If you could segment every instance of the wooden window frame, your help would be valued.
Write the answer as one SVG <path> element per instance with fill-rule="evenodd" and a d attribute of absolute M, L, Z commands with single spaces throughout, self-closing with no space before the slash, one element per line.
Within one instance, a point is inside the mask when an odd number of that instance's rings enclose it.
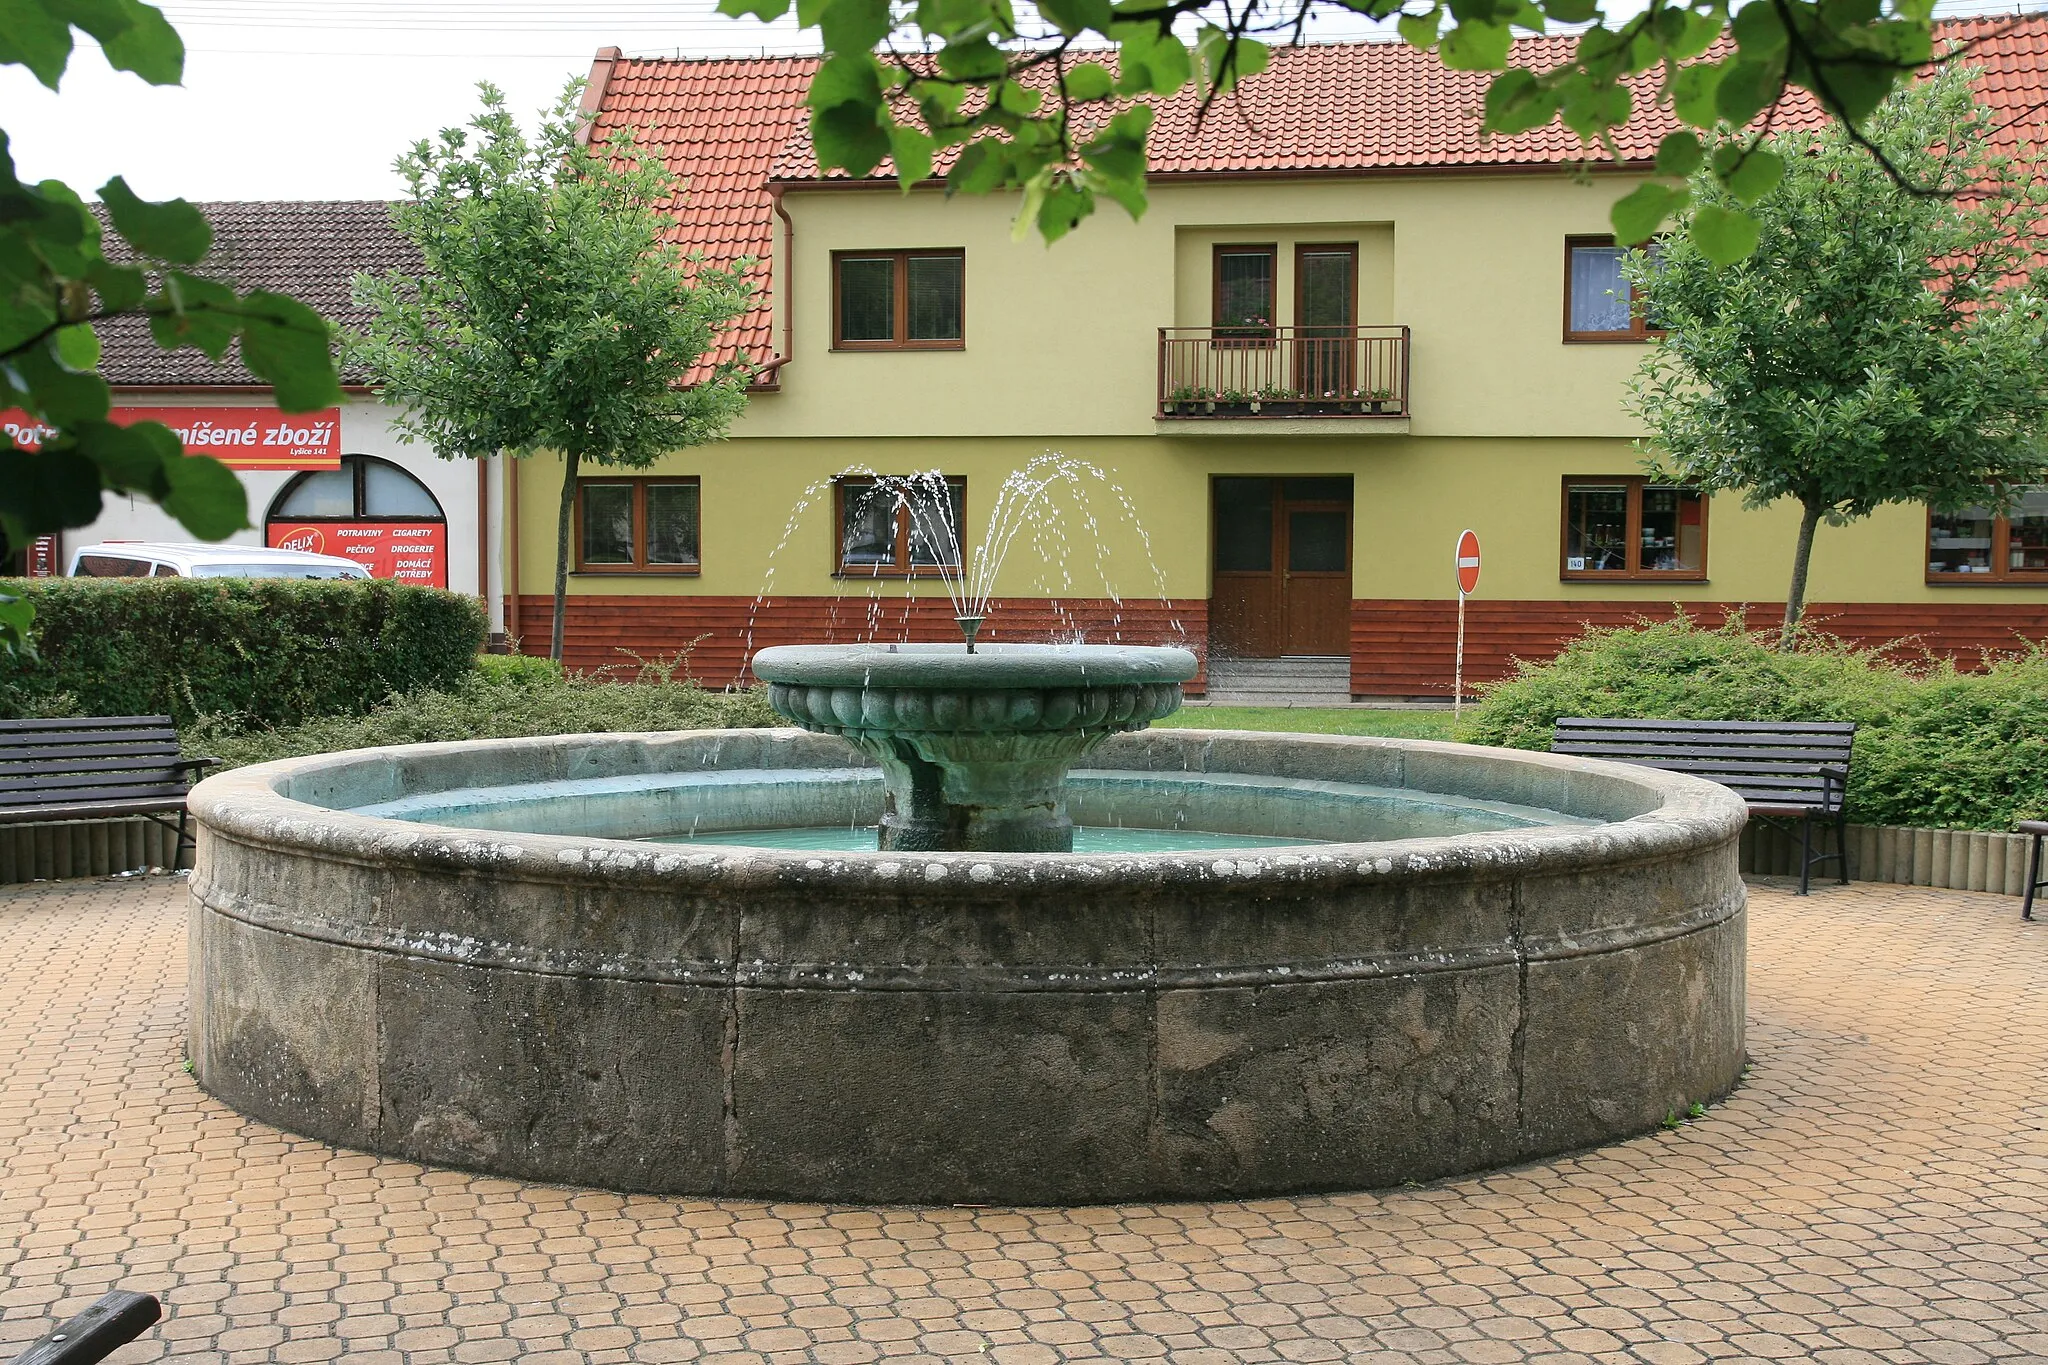
<path fill-rule="evenodd" d="M 699 576 L 702 571 L 704 515 L 700 476 L 624 476 L 592 475 L 578 477 L 573 509 L 572 543 L 575 573 L 582 575 L 616 575 Z M 698 487 L 698 560 L 690 564 L 647 563 L 647 488 L 659 485 L 685 485 Z M 595 485 L 630 485 L 633 489 L 633 517 L 632 538 L 634 562 L 630 564 L 587 564 L 584 558 L 584 490 Z"/>
<path fill-rule="evenodd" d="M 1559 572 L 1561 581 L 1604 583 L 1637 582 L 1663 583 L 1682 582 L 1703 582 L 1708 581 L 1710 496 L 1700 491 L 1700 566 L 1696 569 L 1645 569 L 1640 566 L 1642 511 L 1642 494 L 1646 488 L 1683 488 L 1687 486 L 1654 480 L 1640 475 L 1566 475 L 1561 482 Z M 1624 541 L 1630 562 L 1624 570 L 1569 569 L 1570 497 L 1573 487 L 1585 485 L 1624 486 L 1626 494 Z"/>
<path fill-rule="evenodd" d="M 837 477 L 833 482 L 833 515 L 832 522 L 834 578 L 908 579 L 944 576 L 960 572 L 965 558 L 966 475 L 943 475 L 947 486 L 960 490 L 960 561 L 945 565 L 919 565 L 911 562 L 910 509 L 905 505 L 896 508 L 893 562 L 889 565 L 849 564 L 845 561 L 845 492 L 849 485 L 872 486 L 877 480 L 861 474 Z"/>
<path fill-rule="evenodd" d="M 1217 243 L 1212 247 L 1211 344 L 1214 349 L 1269 349 L 1278 346 L 1278 314 L 1279 293 L 1278 266 L 1280 257 L 1278 243 Z M 1269 311 L 1276 316 L 1268 318 L 1268 326 L 1274 333 L 1263 337 L 1244 335 L 1222 336 L 1224 329 L 1235 325 L 1220 322 L 1222 297 L 1221 263 L 1225 254 L 1263 252 L 1271 262 L 1271 292 Z"/>
<path fill-rule="evenodd" d="M 1992 523 L 1991 567 L 1988 573 L 1937 573 L 1931 567 L 1925 568 L 1925 582 L 1931 586 L 1959 586 L 2041 588 L 2048 587 L 2048 570 L 2028 572 L 2010 570 L 2010 516 L 2001 512 L 1994 515 Z M 1922 562 L 1924 566 L 1931 552 L 1932 522 L 1935 512 L 1931 506 L 1926 511 L 1926 528 L 1923 540 Z"/>
<path fill-rule="evenodd" d="M 1567 235 L 1564 246 L 1563 295 L 1562 323 L 1565 344 L 1641 344 L 1663 337 L 1667 329 L 1649 327 L 1631 288 L 1630 307 L 1630 329 L 1626 331 L 1574 331 L 1572 324 L 1572 274 L 1574 249 L 1582 247 L 1612 247 L 1617 244 L 1611 234 Z"/>
<path fill-rule="evenodd" d="M 832 349 L 836 351 L 930 351 L 965 350 L 966 281 L 964 248 L 832 251 Z M 949 258 L 961 262 L 960 337 L 955 339 L 909 340 L 908 261 L 918 258 Z M 887 341 L 847 340 L 842 337 L 842 262 L 849 259 L 871 260 L 883 258 L 892 259 L 893 309 L 893 338 Z"/>

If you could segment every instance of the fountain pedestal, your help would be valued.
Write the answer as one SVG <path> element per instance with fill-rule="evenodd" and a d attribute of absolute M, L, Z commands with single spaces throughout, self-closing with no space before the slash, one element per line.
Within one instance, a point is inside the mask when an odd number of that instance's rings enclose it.
<path fill-rule="evenodd" d="M 883 769 L 887 796 L 879 844 L 884 850 L 1071 852 L 1073 834 L 1060 791 L 1065 774 L 1081 757 L 1112 735 L 1142 728 L 1180 708 L 1182 683 L 1196 676 L 1197 661 L 1186 649 L 1131 646 L 990 644 L 971 652 L 959 645 L 786 646 L 761 650 L 752 661 L 755 674 L 770 684 L 770 704 L 779 714 L 805 729 L 841 736 L 875 757 Z"/>

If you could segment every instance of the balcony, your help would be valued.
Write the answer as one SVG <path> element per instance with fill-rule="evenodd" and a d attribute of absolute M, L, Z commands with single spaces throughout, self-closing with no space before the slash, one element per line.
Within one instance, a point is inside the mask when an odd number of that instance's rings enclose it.
<path fill-rule="evenodd" d="M 1159 329 L 1157 425 L 1180 434 L 1269 434 L 1285 431 L 1354 434 L 1408 430 L 1409 329 L 1405 326 L 1336 327 L 1273 326 L 1254 328 L 1180 327 Z"/>

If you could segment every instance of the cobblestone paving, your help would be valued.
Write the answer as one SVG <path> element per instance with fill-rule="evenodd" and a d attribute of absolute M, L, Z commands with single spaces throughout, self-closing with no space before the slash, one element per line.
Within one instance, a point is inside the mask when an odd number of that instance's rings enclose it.
<path fill-rule="evenodd" d="M 182 885 L 163 880 L 43 886 L 0 893 L 0 1358 L 115 1284 L 164 1296 L 168 1320 L 116 1362 L 185 1355 L 230 1362 L 817 1362 L 948 1359 L 1020 1365 L 1090 1359 L 1473 1362 L 1778 1360 L 1924 1362 L 2048 1359 L 2048 925 L 2023 926 L 2006 898 L 1890 887 L 1825 889 L 1804 900 L 1760 886 L 1752 898 L 1750 1079 L 1700 1123 L 1570 1158 L 1414 1190 L 1239 1203 L 1051 1210 L 867 1209 L 634 1197 L 489 1179 L 340 1151 L 242 1119 L 201 1093 L 181 1068 L 185 942 Z"/>

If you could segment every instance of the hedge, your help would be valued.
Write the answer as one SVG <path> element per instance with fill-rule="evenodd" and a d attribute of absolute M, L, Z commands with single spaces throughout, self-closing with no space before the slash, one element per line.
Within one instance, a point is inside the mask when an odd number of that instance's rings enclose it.
<path fill-rule="evenodd" d="M 757 727 L 780 724 L 767 705 L 764 688 L 734 693 L 706 691 L 695 683 L 657 676 L 635 683 L 564 675 L 556 664 L 520 656 L 482 656 L 479 667 L 454 686 L 391 698 L 363 715 L 323 717 L 292 726 L 243 731 L 207 720 L 180 735 L 187 752 L 221 758 L 228 767 L 303 755 L 393 744 L 565 734 Z"/>
<path fill-rule="evenodd" d="M 1858 725 L 1848 797 L 1850 819 L 1863 824 L 2008 831 L 2017 819 L 2048 818 L 2048 653 L 2023 641 L 1978 672 L 1963 672 L 1944 659 L 1910 666 L 1815 633 L 1792 653 L 1775 649 L 1775 632 L 1751 633 L 1738 619 L 1711 631 L 1682 616 L 1626 628 L 1589 630 L 1546 663 L 1519 662 L 1514 676 L 1486 687 L 1458 736 L 1471 742 L 1547 750 L 1553 722 L 1563 716 L 1722 720 L 1775 719 L 1849 721 Z"/>
<path fill-rule="evenodd" d="M 5 590 L 24 595 L 35 605 L 35 657 L 0 658 L 0 717 L 171 713 L 182 726 L 204 715 L 245 724 L 285 725 L 320 716 L 361 713 L 392 695 L 452 685 L 472 672 L 487 627 L 482 605 L 471 597 L 386 580 L 166 579 L 56 579 L 11 582 Z"/>

